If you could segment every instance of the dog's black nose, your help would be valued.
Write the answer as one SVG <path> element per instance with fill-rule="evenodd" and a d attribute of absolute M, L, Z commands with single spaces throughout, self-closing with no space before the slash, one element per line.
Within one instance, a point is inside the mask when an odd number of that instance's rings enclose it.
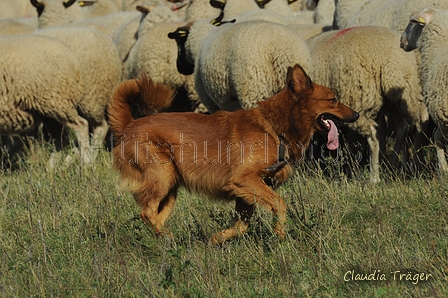
<path fill-rule="evenodd" d="M 354 113 L 355 120 L 357 120 L 359 117 L 359 113 L 355 112 Z"/>

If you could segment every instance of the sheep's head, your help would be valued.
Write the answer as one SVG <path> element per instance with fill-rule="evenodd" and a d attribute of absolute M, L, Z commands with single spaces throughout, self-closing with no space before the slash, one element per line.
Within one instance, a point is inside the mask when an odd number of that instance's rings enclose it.
<path fill-rule="evenodd" d="M 136 8 L 139 11 L 144 15 L 148 14 L 149 13 L 153 10 L 160 5 L 165 5 L 159 1 L 149 1 L 151 2 L 146 2 L 140 5 L 137 5 Z M 188 5 L 187 3 L 181 3 L 179 4 L 175 4 L 168 6 L 172 11 L 176 11 Z M 176 3 L 183 2 L 181 1 L 177 1 Z M 171 1 L 169 2 L 173 2 L 175 1 Z"/>
<path fill-rule="evenodd" d="M 448 19 L 448 15 L 446 10 L 436 9 L 438 8 L 427 7 L 420 11 L 415 12 L 411 15 L 408 25 L 401 36 L 400 43 L 400 47 L 404 50 L 408 52 L 413 50 L 418 47 L 418 42 L 421 38 L 422 33 L 425 29 L 432 21 L 436 15 L 441 15 L 441 20 Z"/>
<path fill-rule="evenodd" d="M 36 9 L 39 17 L 43 12 L 45 7 L 45 3 L 44 2 L 40 2 L 37 0 L 30 0 L 31 3 Z M 74 4 L 77 1 L 75 0 L 68 0 L 64 2 L 62 2 L 62 3 L 65 8 L 67 8 Z"/>
<path fill-rule="evenodd" d="M 407 51 L 411 51 L 417 48 L 417 44 L 422 32 L 424 27 L 432 20 L 434 13 L 437 10 L 433 8 L 426 8 L 421 11 L 415 12 L 411 15 L 410 20 L 400 39 L 400 47 Z"/>
<path fill-rule="evenodd" d="M 178 48 L 178 55 L 176 65 L 177 63 L 177 68 L 180 73 L 184 75 L 189 75 L 193 74 L 194 70 L 194 65 L 192 62 L 188 61 L 186 53 L 185 44 L 188 38 L 188 37 L 192 23 L 191 22 L 184 26 L 180 27 L 176 29 L 176 31 L 168 33 L 168 37 L 176 41 Z"/>

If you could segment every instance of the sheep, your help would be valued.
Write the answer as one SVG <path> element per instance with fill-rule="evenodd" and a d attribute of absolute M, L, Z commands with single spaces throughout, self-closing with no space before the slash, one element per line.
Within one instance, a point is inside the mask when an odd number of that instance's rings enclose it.
<path fill-rule="evenodd" d="M 223 11 L 224 15 L 223 21 L 225 22 L 234 19 L 238 15 L 244 12 L 248 11 L 264 9 L 268 9 L 277 13 L 284 16 L 291 16 L 295 13 L 289 6 L 287 0 L 262 0 L 258 1 L 252 0 L 229 0 L 225 1 L 219 0 L 213 0 L 209 2 L 216 7 L 218 7 Z"/>
<path fill-rule="evenodd" d="M 12 18 L 29 17 L 33 17 L 37 16 L 35 9 L 34 9 L 29 0 L 4 0 L 0 1 L 0 18 Z"/>
<path fill-rule="evenodd" d="M 59 0 L 31 0 L 31 2 L 36 9 L 38 17 L 38 28 L 46 28 L 70 23 L 76 20 L 85 19 L 85 10 L 78 5 L 74 5 L 76 2 L 76 0 L 69 0 L 65 1 Z"/>
<path fill-rule="evenodd" d="M 185 21 L 191 22 L 203 19 L 207 19 L 211 21 L 213 19 L 220 14 L 221 10 L 225 5 L 221 2 L 218 6 L 214 6 L 210 4 L 211 0 L 191 0 L 186 8 L 185 13 Z"/>
<path fill-rule="evenodd" d="M 122 12 L 113 0 L 80 1 L 80 5 L 74 5 L 77 0 L 68 0 L 65 2 L 61 0 L 30 0 L 36 8 L 38 13 L 39 28 L 42 29 L 56 26 L 65 25 L 76 22 L 75 26 L 89 26 L 98 29 L 107 35 L 122 23 L 139 14 L 134 11 L 133 16 L 131 12 Z"/>
<path fill-rule="evenodd" d="M 116 48 L 111 39 L 96 30 L 89 28 L 81 28 L 70 26 L 59 26 L 35 31 L 33 34 L 51 37 L 61 41 L 65 43 L 78 59 L 78 63 L 84 80 L 83 101 L 79 104 L 82 105 L 82 114 L 88 119 L 93 135 L 93 146 L 100 149 L 107 133 L 108 125 L 105 118 L 105 111 L 110 99 L 111 94 L 115 85 L 119 83 L 122 77 L 122 65 Z"/>
<path fill-rule="evenodd" d="M 178 72 L 176 67 L 177 51 L 176 42 L 168 38 L 168 34 L 184 24 L 170 9 L 164 6 L 159 6 L 145 16 L 140 26 L 139 30 L 138 39 L 130 51 L 125 64 L 124 78 L 130 79 L 138 77 L 141 73 L 145 73 L 152 78 L 153 82 L 162 83 L 168 85 L 172 88 L 178 90 L 184 89 L 191 104 L 183 98 L 184 93 L 178 92 L 178 101 L 183 101 L 188 103 L 187 110 L 206 111 L 204 107 L 199 107 L 200 102 L 194 86 L 193 76 L 186 76 Z M 160 20 L 160 14 L 167 16 L 171 13 L 171 18 L 159 24 L 152 23 L 151 20 Z"/>
<path fill-rule="evenodd" d="M 115 1 L 121 2 L 122 10 L 125 11 L 135 11 L 136 7 L 139 6 L 146 6 L 145 2 L 148 2 L 145 0 L 117 0 Z M 160 4 L 168 5 L 168 3 L 176 3 L 181 2 L 186 4 L 192 1 L 185 0 L 181 1 L 169 0 L 158 0 L 156 1 Z"/>
<path fill-rule="evenodd" d="M 116 30 L 118 30 L 122 25 L 127 23 L 133 20 L 137 20 L 141 15 L 136 11 L 128 11 L 124 12 L 119 12 L 97 17 L 87 18 L 82 20 L 78 20 L 68 24 L 77 27 L 82 27 L 93 28 L 108 36 L 112 39 Z"/>
<path fill-rule="evenodd" d="M 157 8 L 160 4 L 154 5 L 155 2 L 147 3 L 141 6 L 136 6 L 137 10 L 141 12 L 139 16 L 122 25 L 112 33 L 112 39 L 117 46 L 121 60 L 124 62 L 127 60 L 130 50 L 135 43 L 139 35 L 143 35 L 147 29 L 153 27 L 155 24 L 170 21 L 180 21 L 180 17 L 177 16 L 177 11 L 181 6 L 170 6 L 169 10 L 165 5 L 161 5 L 161 8 Z"/>
<path fill-rule="evenodd" d="M 333 26 L 335 7 L 335 0 L 318 0 L 320 1 L 313 0 L 314 2 L 318 2 L 314 10 L 313 17 L 313 19 L 314 23 L 319 24 L 323 24 L 327 26 Z"/>
<path fill-rule="evenodd" d="M 313 24 L 311 17 L 311 14 L 304 18 L 300 17 L 296 14 L 292 16 L 288 16 L 282 15 L 276 12 L 269 9 L 256 9 L 252 10 L 245 11 L 234 17 L 236 22 L 241 22 L 257 20 L 262 20 L 276 23 L 281 24 L 287 26 L 295 31 L 298 35 L 304 39 L 307 39 L 312 37 L 323 32 L 323 31 L 327 26 L 320 24 Z"/>
<path fill-rule="evenodd" d="M 246 109 L 253 107 L 259 101 L 265 100 L 283 87 L 287 67 L 298 63 L 307 71 L 311 71 L 310 53 L 303 39 L 290 29 L 284 25 L 263 21 L 251 21 L 232 24 L 226 24 L 216 27 L 204 20 L 200 20 L 179 29 L 169 34 L 170 38 L 176 39 L 178 46 L 178 70 L 185 74 L 194 73 L 196 90 L 201 101 L 211 113 L 219 109 L 227 110 Z"/>
<path fill-rule="evenodd" d="M 370 180 L 375 183 L 380 181 L 379 168 L 379 160 L 380 146 L 384 145 L 385 141 L 377 136 L 384 132 L 377 119 L 384 119 L 383 114 L 389 115 L 389 120 L 400 119 L 401 123 L 396 127 L 396 142 L 394 151 L 399 152 L 404 140 L 404 136 L 409 124 L 414 125 L 420 132 L 423 124 L 427 122 L 429 116 L 423 101 L 418 73 L 418 67 L 415 53 L 405 53 L 398 46 L 399 32 L 385 27 L 373 26 L 366 26 L 326 32 L 307 40 L 307 44 L 310 50 L 313 64 L 311 74 L 315 82 L 329 87 L 334 90 L 342 102 L 359 111 L 360 117 L 356 123 L 348 125 L 351 129 L 367 139 L 370 152 Z M 372 50 L 371 40 L 382 46 Z"/>
<path fill-rule="evenodd" d="M 80 6 L 82 7 L 86 7 L 86 17 L 96 17 L 111 14 L 122 11 L 122 6 L 121 1 L 111 0 L 96 0 L 92 1 L 78 1 Z"/>
<path fill-rule="evenodd" d="M 448 9 L 448 2 L 445 0 L 396 0 L 392 1 L 384 0 L 371 1 L 363 0 L 335 0 L 336 4 L 335 19 L 334 28 L 341 29 L 347 28 L 352 26 L 365 25 L 372 25 L 385 26 L 396 30 L 403 31 L 408 23 L 409 14 L 410 16 L 414 11 L 422 9 L 426 6 L 430 5 L 437 8 Z"/>
<path fill-rule="evenodd" d="M 444 146 L 444 140 L 448 135 L 448 96 L 448 89 L 447 85 L 448 79 L 447 71 L 448 67 L 448 58 L 445 56 L 448 49 L 448 35 L 446 30 L 448 29 L 448 10 L 442 10 L 431 7 L 427 7 L 422 10 L 415 12 L 411 15 L 409 24 L 401 36 L 400 45 L 405 51 L 411 51 L 417 48 L 421 55 L 421 62 L 420 66 L 425 103 L 428 108 L 431 117 L 437 125 L 437 129 L 434 136 L 437 147 L 437 153 L 439 168 L 442 172 L 448 172 L 448 166 L 446 160 Z"/>
<path fill-rule="evenodd" d="M 146 23 L 153 24 L 168 21 L 174 17 L 178 20 L 178 11 L 185 5 L 169 5 L 162 1 L 152 1 L 145 1 L 143 4 L 136 7 L 137 11 L 130 11 L 120 12 L 98 17 L 85 19 L 85 20 L 74 22 L 73 25 L 77 26 L 90 27 L 95 28 L 106 35 L 110 36 L 119 49 L 120 56 L 123 62 L 129 52 L 130 49 L 135 42 L 138 34 L 138 27 L 143 28 L 146 26 L 141 26 L 140 23 Z M 150 11 L 159 6 L 164 7 L 165 11 L 154 14 L 150 17 L 146 17 Z"/>
<path fill-rule="evenodd" d="M 88 120 L 82 114 L 88 115 L 89 111 L 83 103 L 84 91 L 84 80 L 77 57 L 66 44 L 53 38 L 29 34 L 0 37 L 0 50 L 2 54 L 0 58 L 0 68 L 2 73 L 0 83 L 0 134 L 8 136 L 17 135 L 34 135 L 37 128 L 42 122 L 44 117 L 52 118 L 75 132 L 84 162 L 90 162 Z"/>
<path fill-rule="evenodd" d="M 308 10 L 308 0 L 288 0 L 289 7 L 295 12 L 298 12 Z"/>
<path fill-rule="evenodd" d="M 30 25 L 28 25 L 14 18 L 0 18 L 0 36 L 12 35 L 17 34 L 24 34 L 33 32 L 33 31 L 37 28 Z"/>
<path fill-rule="evenodd" d="M 225 11 L 223 19 L 235 19 L 236 22 L 241 22 L 255 20 L 263 20 L 282 24 L 286 25 L 293 24 L 297 25 L 300 24 L 312 24 L 313 22 L 311 13 L 307 13 L 299 12 L 292 15 L 284 15 L 270 9 L 253 9 L 244 11 L 237 15 L 235 15 L 231 18 L 226 17 Z"/>

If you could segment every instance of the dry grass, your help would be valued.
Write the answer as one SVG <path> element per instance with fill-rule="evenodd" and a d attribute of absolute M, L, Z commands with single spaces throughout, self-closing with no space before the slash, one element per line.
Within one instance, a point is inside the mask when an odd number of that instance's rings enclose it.
<path fill-rule="evenodd" d="M 173 214 L 167 224 L 175 238 L 156 238 L 138 217 L 140 211 L 129 194 L 120 190 L 117 173 L 112 170 L 109 153 L 101 152 L 95 168 L 83 168 L 77 162 L 48 171 L 47 164 L 50 154 L 48 149 L 37 146 L 33 154 L 18 171 L 0 173 L 0 296 L 5 297 L 431 297 L 448 297 L 448 207 L 446 178 L 435 174 L 425 178 L 391 178 L 377 185 L 371 185 L 364 179 L 333 179 L 306 168 L 300 169 L 296 177 L 279 189 L 288 204 L 288 235 L 283 242 L 273 234 L 270 214 L 258 208 L 247 235 L 217 247 L 208 245 L 208 238 L 215 232 L 228 226 L 233 205 L 203 199 L 182 191 Z M 384 273 L 386 281 L 344 281 L 351 278 L 350 270 L 360 274 Z M 417 273 L 431 274 L 428 281 L 402 281 L 391 273 L 398 270 L 415 278 Z"/>

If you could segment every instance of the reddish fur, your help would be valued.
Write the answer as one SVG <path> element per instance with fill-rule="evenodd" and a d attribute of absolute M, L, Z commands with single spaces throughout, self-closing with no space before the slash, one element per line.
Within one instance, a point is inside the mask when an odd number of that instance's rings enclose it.
<path fill-rule="evenodd" d="M 278 218 L 275 232 L 283 238 L 286 218 L 286 206 L 283 199 L 271 188 L 284 182 L 292 173 L 292 166 L 288 164 L 274 172 L 265 170 L 278 160 L 279 135 L 284 134 L 286 144 L 294 144 L 287 149 L 287 159 L 291 162 L 300 161 L 313 133 L 322 130 L 318 124 L 317 118 L 324 113 L 330 114 L 344 121 L 355 121 L 358 116 L 356 112 L 336 101 L 334 92 L 328 88 L 313 83 L 299 65 L 289 69 L 285 88 L 268 100 L 259 103 L 257 108 L 232 112 L 221 111 L 211 115 L 205 115 L 193 113 L 161 113 L 137 119 L 133 118 L 130 111 L 136 103 L 143 111 L 142 100 L 152 108 L 145 110 L 146 115 L 165 107 L 171 100 L 173 92 L 165 86 L 154 84 L 146 78 L 133 81 L 125 81 L 117 87 L 109 111 L 111 130 L 115 133 L 117 144 L 113 150 L 114 167 L 120 171 L 122 180 L 134 195 L 137 202 L 142 208 L 141 217 L 159 233 L 170 214 L 175 202 L 178 187 L 182 185 L 191 190 L 226 200 L 236 200 L 235 226 L 212 236 L 212 243 L 220 243 L 246 231 L 255 205 L 260 205 L 272 211 Z M 205 152 L 206 147 L 208 159 L 204 158 Z"/>

